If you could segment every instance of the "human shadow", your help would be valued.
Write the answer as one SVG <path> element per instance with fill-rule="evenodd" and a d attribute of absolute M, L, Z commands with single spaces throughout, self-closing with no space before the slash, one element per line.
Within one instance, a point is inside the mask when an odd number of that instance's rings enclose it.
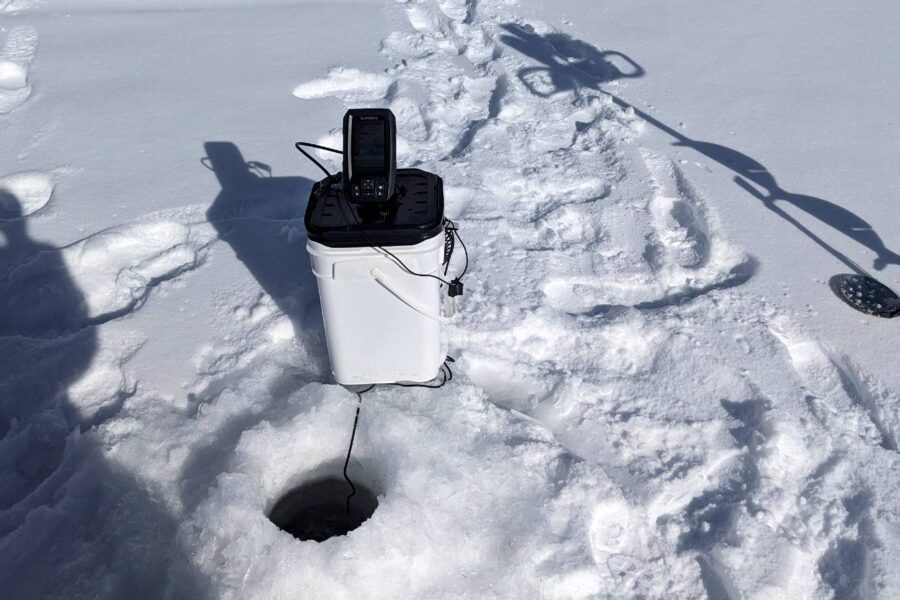
<path fill-rule="evenodd" d="M 95 329 L 83 327 L 87 319 L 83 296 L 69 275 L 58 248 L 30 239 L 17 198 L 0 190 L 0 434 L 4 441 L 3 463 L 6 480 L 0 488 L 0 510 L 9 508 L 31 494 L 59 465 L 69 427 L 76 421 L 66 397 L 66 390 L 89 366 L 97 346 Z"/>
<path fill-rule="evenodd" d="M 274 177 L 269 166 L 263 163 L 245 160 L 237 146 L 230 142 L 207 142 L 204 146 L 206 155 L 202 163 L 216 174 L 221 190 L 207 212 L 207 218 L 223 241 L 229 244 L 237 257 L 244 264 L 263 290 L 291 320 L 296 334 L 323 330 L 315 281 L 304 246 L 306 235 L 303 219 L 312 181 L 304 177 Z"/>
<path fill-rule="evenodd" d="M 781 207 L 785 204 L 790 204 L 875 253 L 873 268 L 880 271 L 890 264 L 900 265 L 900 255 L 888 248 L 871 224 L 846 208 L 825 199 L 786 191 L 777 182 L 773 174 L 758 161 L 734 149 L 718 144 L 692 139 L 601 87 L 605 83 L 626 77 L 641 77 L 645 72 L 636 62 L 620 52 L 599 50 L 590 44 L 563 33 L 538 34 L 530 27 L 507 23 L 504 27 L 509 34 L 500 37 L 506 44 L 543 65 L 520 69 L 518 78 L 537 97 L 548 98 L 559 93 L 572 92 L 578 95 L 584 88 L 604 92 L 620 107 L 631 110 L 648 123 L 675 139 L 673 145 L 692 149 L 735 173 L 734 182 L 743 190 L 761 202 L 768 209 L 791 224 L 856 273 L 867 274 L 861 266 L 826 242 Z M 624 61 L 628 66 L 624 72 L 615 64 Z"/>
<path fill-rule="evenodd" d="M 111 414 L 83 415 L 69 393 L 70 386 L 88 372 L 98 348 L 96 327 L 90 326 L 84 296 L 69 272 L 59 248 L 31 239 L 17 198 L 0 189 L 0 598 L 118 597 L 150 598 L 173 592 L 199 598 L 206 595 L 206 582 L 192 570 L 186 553 L 177 540 L 178 522 L 132 473 L 107 461 L 90 429 Z"/>

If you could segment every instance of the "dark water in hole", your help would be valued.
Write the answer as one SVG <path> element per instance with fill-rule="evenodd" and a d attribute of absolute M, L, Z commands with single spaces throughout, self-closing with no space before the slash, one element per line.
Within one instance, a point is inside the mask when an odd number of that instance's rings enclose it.
<path fill-rule="evenodd" d="M 356 493 L 352 498 L 348 517 L 346 500 L 351 490 L 346 481 L 341 478 L 325 478 L 306 483 L 292 490 L 276 502 L 269 515 L 269 519 L 282 530 L 301 540 L 312 540 L 320 542 L 335 536 L 344 535 L 356 529 L 373 514 L 378 505 L 377 496 L 364 486 L 355 482 Z"/>

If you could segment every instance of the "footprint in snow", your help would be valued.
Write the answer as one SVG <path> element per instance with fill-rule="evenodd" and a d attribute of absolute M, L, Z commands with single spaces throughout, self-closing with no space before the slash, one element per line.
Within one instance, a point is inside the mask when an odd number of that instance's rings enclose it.
<path fill-rule="evenodd" d="M 35 7 L 40 3 L 40 0 L 0 0 L 0 14 L 10 14 L 15 13 Z"/>
<path fill-rule="evenodd" d="M 314 99 L 330 97 L 338 98 L 346 102 L 375 102 L 381 100 L 387 95 L 392 79 L 384 73 L 376 73 L 366 72 L 353 68 L 337 67 L 331 69 L 326 76 L 322 77 L 297 85 L 293 91 L 294 96 L 301 99 Z"/>
<path fill-rule="evenodd" d="M 654 597 L 653 590 L 659 588 L 659 583 L 670 579 L 663 549 L 659 540 L 644 523 L 646 516 L 631 508 L 625 500 L 620 498 L 609 498 L 596 505 L 590 529 L 591 548 L 595 564 L 606 567 L 603 576 L 610 579 L 610 588 L 628 589 L 637 597 Z"/>
<path fill-rule="evenodd" d="M 649 206 L 654 228 L 655 246 L 652 259 L 657 269 L 672 264 L 688 269 L 699 269 L 710 260 L 710 239 L 709 224 L 703 214 L 705 208 L 698 194 L 679 168 L 669 159 L 643 152 L 645 163 L 651 173 L 653 194 Z"/>
<path fill-rule="evenodd" d="M 868 440 L 870 444 L 879 446 L 887 450 L 898 451 L 898 435 L 900 431 L 900 411 L 896 394 L 876 381 L 846 356 L 839 356 L 821 343 L 798 334 L 784 319 L 774 321 L 770 328 L 772 335 L 782 343 L 787 352 L 790 364 L 807 391 L 806 401 L 813 414 L 825 428 Z"/>
<path fill-rule="evenodd" d="M 755 264 L 752 258 L 733 246 L 719 233 L 717 224 L 699 195 L 672 160 L 641 151 L 652 182 L 652 195 L 647 208 L 651 229 L 643 255 L 645 263 L 643 271 L 605 276 L 580 275 L 554 278 L 545 285 L 544 292 L 553 308 L 575 314 L 600 314 L 611 308 L 626 306 L 641 309 L 661 308 L 682 303 L 718 289 L 730 288 L 744 283 L 753 275 Z"/>
<path fill-rule="evenodd" d="M 29 80 L 29 68 L 34 58 L 38 38 L 36 30 L 32 27 L 20 26 L 12 29 L 7 36 L 3 49 L 0 53 L 0 115 L 10 113 L 23 104 L 30 97 L 32 90 Z"/>
<path fill-rule="evenodd" d="M 36 171 L 27 171 L 0 177 L 0 192 L 5 192 L 0 195 L 0 219 L 5 218 L 4 214 L 10 215 L 15 212 L 17 218 L 31 215 L 47 206 L 50 201 L 55 185 L 51 176 L 47 173 Z"/>

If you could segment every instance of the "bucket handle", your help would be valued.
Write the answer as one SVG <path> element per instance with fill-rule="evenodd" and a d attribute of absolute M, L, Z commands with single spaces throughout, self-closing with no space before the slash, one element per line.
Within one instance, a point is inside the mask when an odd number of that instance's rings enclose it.
<path fill-rule="evenodd" d="M 390 283 L 385 273 L 377 268 L 373 268 L 370 273 L 375 280 L 388 291 L 402 302 L 417 312 L 430 319 L 442 323 L 449 323 L 451 319 L 431 311 L 421 305 L 418 301 L 414 300 L 400 292 L 394 287 Z"/>

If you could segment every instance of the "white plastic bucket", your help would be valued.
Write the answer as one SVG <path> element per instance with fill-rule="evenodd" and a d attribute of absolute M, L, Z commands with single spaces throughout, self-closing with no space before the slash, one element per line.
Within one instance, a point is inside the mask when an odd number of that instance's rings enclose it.
<path fill-rule="evenodd" d="M 331 366 L 337 382 L 346 385 L 402 382 L 424 382 L 436 377 L 444 358 L 441 353 L 441 325 L 448 320 L 441 314 L 441 284 L 437 279 L 411 275 L 379 249 L 368 247 L 334 248 L 309 240 L 307 244 L 313 272 L 317 280 Z M 383 247 L 416 273 L 439 275 L 443 260 L 444 232 L 415 245 Z"/>

